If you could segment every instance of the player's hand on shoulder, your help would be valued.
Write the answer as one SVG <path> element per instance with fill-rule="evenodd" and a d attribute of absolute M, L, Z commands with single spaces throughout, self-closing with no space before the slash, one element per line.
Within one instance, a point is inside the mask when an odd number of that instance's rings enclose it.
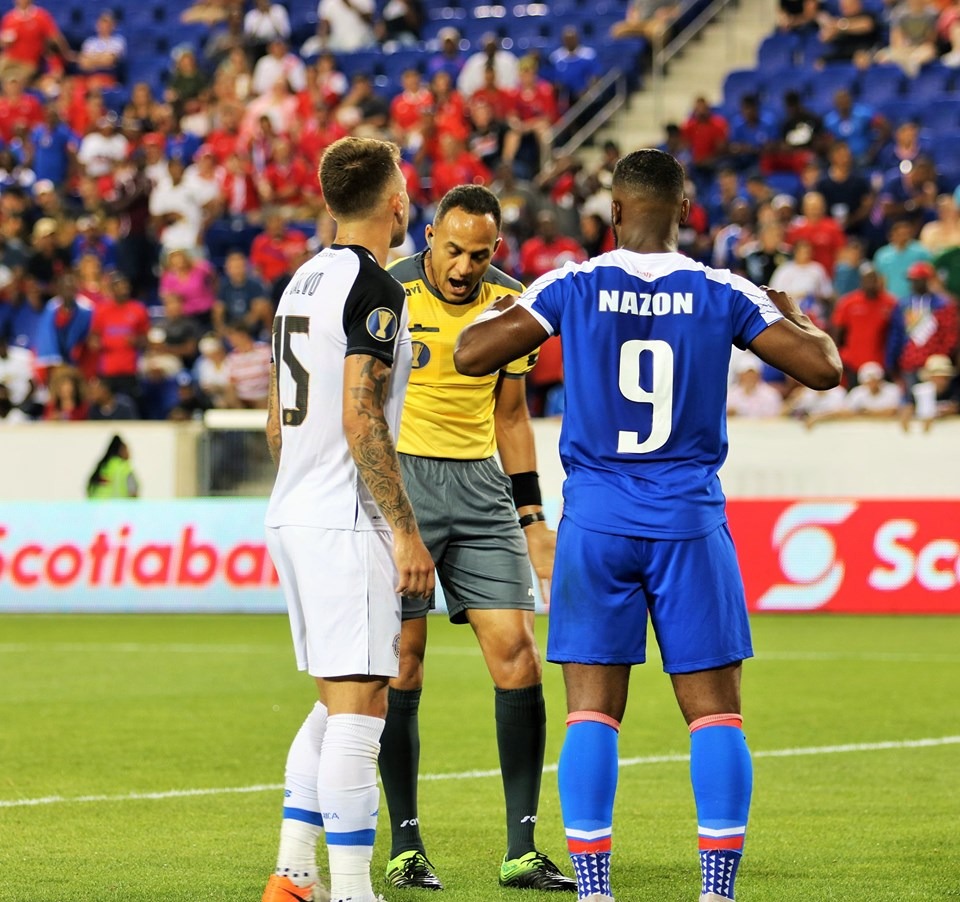
<path fill-rule="evenodd" d="M 474 321 L 479 322 L 494 318 L 502 313 L 507 311 L 515 305 L 516 299 L 516 295 L 502 295 L 491 303 Z"/>
<path fill-rule="evenodd" d="M 435 580 L 435 565 L 429 551 L 423 543 L 419 533 L 394 532 L 394 559 L 398 572 L 398 581 L 396 589 L 398 594 L 411 597 L 429 597 L 434 590 Z"/>
<path fill-rule="evenodd" d="M 800 308 L 796 301 L 787 293 L 767 286 L 761 286 L 761 290 L 765 292 L 768 297 L 785 317 L 795 322 L 797 318 L 803 316 Z"/>

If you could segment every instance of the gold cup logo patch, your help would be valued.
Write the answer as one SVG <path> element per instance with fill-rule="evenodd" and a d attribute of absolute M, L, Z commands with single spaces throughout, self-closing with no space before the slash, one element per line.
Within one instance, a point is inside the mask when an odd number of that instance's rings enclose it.
<path fill-rule="evenodd" d="M 368 333 L 378 341 L 390 341 L 395 337 L 397 330 L 397 318 L 393 311 L 387 308 L 377 308 L 369 314 L 366 323 Z"/>

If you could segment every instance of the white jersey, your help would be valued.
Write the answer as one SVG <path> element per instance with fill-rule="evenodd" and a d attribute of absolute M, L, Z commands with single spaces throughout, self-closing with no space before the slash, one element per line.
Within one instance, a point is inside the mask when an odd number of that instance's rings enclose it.
<path fill-rule="evenodd" d="M 353 461 L 342 427 L 344 357 L 354 354 L 372 355 L 393 367 L 383 412 L 392 435 L 396 437 L 412 359 L 404 288 L 379 266 L 372 254 L 360 247 L 332 245 L 300 267 L 282 295 L 273 326 L 273 360 L 277 369 L 282 446 L 279 469 L 267 510 L 267 527 L 300 526 L 361 531 L 390 529 L 365 485 Z"/>

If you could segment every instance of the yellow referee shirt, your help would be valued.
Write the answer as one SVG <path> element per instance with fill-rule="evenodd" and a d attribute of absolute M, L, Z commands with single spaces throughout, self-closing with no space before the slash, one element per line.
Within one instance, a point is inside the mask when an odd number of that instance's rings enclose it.
<path fill-rule="evenodd" d="M 494 397 L 499 373 L 481 377 L 463 376 L 455 370 L 453 352 L 458 334 L 494 301 L 504 295 L 520 295 L 524 286 L 491 265 L 471 299 L 456 303 L 447 302 L 427 281 L 424 266 L 424 252 L 398 261 L 388 269 L 406 290 L 413 355 L 413 364 L 403 410 L 397 450 L 414 456 L 468 460 L 490 458 L 496 451 L 494 419 Z M 502 371 L 508 376 L 522 376 L 531 370 L 538 357 L 535 353 L 507 365 Z"/>

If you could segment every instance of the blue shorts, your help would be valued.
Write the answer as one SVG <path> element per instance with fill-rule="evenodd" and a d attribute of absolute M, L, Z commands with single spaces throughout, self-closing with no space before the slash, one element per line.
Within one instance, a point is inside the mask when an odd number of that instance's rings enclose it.
<path fill-rule="evenodd" d="M 559 527 L 550 606 L 547 659 L 556 663 L 612 664 L 637 664 L 645 662 L 648 610 L 667 673 L 690 673 L 718 667 L 753 656 L 744 589 L 734 546 L 726 523 L 702 538 L 677 540 L 651 539 L 611 535 L 584 529 L 564 516 Z"/>

